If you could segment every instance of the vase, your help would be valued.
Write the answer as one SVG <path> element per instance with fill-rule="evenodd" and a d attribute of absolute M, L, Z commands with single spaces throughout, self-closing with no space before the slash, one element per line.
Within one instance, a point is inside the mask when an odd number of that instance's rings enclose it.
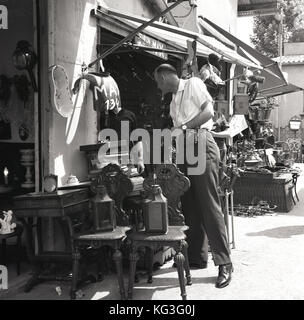
<path fill-rule="evenodd" d="M 21 184 L 21 187 L 27 189 L 33 189 L 35 186 L 35 182 L 33 181 L 34 175 L 35 154 L 35 153 L 34 149 L 22 149 L 20 150 L 21 158 L 21 165 L 22 165 L 26 168 L 25 179 L 24 183 Z"/>

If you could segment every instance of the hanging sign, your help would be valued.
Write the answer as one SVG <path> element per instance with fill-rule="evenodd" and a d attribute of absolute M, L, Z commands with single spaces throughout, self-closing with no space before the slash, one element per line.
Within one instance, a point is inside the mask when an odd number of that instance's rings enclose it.
<path fill-rule="evenodd" d="M 134 43 L 135 45 L 144 46 L 152 48 L 161 49 L 166 49 L 166 45 L 161 42 L 157 40 L 142 33 L 138 33 L 136 37 L 135 38 Z M 149 51 L 149 53 L 150 53 L 161 58 L 162 59 L 167 60 L 168 58 L 168 54 L 163 52 L 159 52 Z"/>
<path fill-rule="evenodd" d="M 231 135 L 233 137 L 240 133 L 248 128 L 248 125 L 244 115 L 233 115 L 229 123 L 229 132 Z"/>

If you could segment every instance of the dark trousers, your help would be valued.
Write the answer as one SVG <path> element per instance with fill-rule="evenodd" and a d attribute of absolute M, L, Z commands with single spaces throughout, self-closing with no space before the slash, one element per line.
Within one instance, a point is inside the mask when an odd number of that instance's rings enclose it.
<path fill-rule="evenodd" d="M 200 175 L 187 175 L 187 165 L 179 167 L 189 178 L 191 184 L 190 188 L 181 199 L 183 213 L 185 217 L 185 222 L 189 227 L 187 235 L 189 262 L 200 263 L 208 261 L 208 239 L 215 265 L 227 264 L 231 262 L 230 258 L 225 225 L 218 193 L 218 179 L 220 155 L 219 154 L 219 149 L 213 138 L 212 134 L 205 129 L 201 133 L 206 142 L 206 169 L 204 173 Z"/>

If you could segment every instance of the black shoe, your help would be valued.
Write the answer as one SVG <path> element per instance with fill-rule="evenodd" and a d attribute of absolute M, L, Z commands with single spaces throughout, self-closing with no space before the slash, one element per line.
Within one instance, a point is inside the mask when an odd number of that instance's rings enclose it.
<path fill-rule="evenodd" d="M 190 269 L 206 269 L 208 264 L 209 263 L 205 262 L 199 263 L 189 262 L 189 265 Z M 172 267 L 175 268 L 177 267 L 175 262 Z"/>
<path fill-rule="evenodd" d="M 230 264 L 220 265 L 219 268 L 219 272 L 216 284 L 217 289 L 218 288 L 223 288 L 227 286 L 230 282 L 232 277 L 231 277 L 233 270 L 233 266 L 231 262 Z"/>

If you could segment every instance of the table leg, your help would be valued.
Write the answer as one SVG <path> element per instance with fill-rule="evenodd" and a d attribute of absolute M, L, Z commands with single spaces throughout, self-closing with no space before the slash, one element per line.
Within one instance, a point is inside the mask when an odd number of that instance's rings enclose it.
<path fill-rule="evenodd" d="M 6 265 L 6 239 L 2 239 L 2 247 L 1 258 L 1 262 L 5 267 Z"/>
<path fill-rule="evenodd" d="M 120 250 L 118 249 L 116 249 L 113 255 L 113 259 L 115 263 L 116 267 L 117 274 L 119 287 L 120 290 L 121 300 L 126 300 L 125 288 L 124 285 L 123 277 L 122 258 L 122 254 Z"/>
<path fill-rule="evenodd" d="M 297 201 L 299 201 L 299 197 L 298 196 L 296 187 L 297 185 L 297 176 L 296 176 L 293 181 L 294 183 L 294 188 L 295 194 Z"/>
<path fill-rule="evenodd" d="M 76 295 L 78 280 L 79 267 L 80 253 L 78 248 L 77 245 L 74 245 L 74 250 L 72 255 L 73 265 L 72 276 L 72 280 L 70 296 L 72 300 L 74 300 L 76 299 Z"/>
<path fill-rule="evenodd" d="M 153 259 L 154 253 L 152 249 L 148 247 L 146 247 L 146 255 L 147 259 L 146 262 L 148 266 L 147 268 L 148 278 L 147 283 L 152 284 L 153 282 Z"/>
<path fill-rule="evenodd" d="M 135 280 L 136 265 L 139 258 L 138 255 L 137 251 L 137 247 L 133 245 L 131 248 L 131 252 L 129 257 L 130 261 L 129 276 L 128 295 L 128 300 L 132 300 L 133 294 L 134 278 Z"/>
<path fill-rule="evenodd" d="M 179 281 L 181 292 L 182 300 L 187 300 L 184 277 L 184 266 L 185 258 L 182 252 L 178 252 L 175 256 L 175 261 L 177 268 Z"/>
<path fill-rule="evenodd" d="M 24 290 L 26 293 L 32 290 L 33 287 L 38 284 L 42 282 L 42 280 L 38 278 L 41 270 L 41 266 L 35 262 L 35 255 L 33 245 L 33 237 L 32 233 L 33 223 L 33 218 L 29 217 L 27 222 L 24 218 L 19 218 L 22 224 L 25 231 L 26 241 L 26 245 L 27 255 L 33 270 L 33 276 L 29 279 L 25 285 Z"/>
<path fill-rule="evenodd" d="M 17 274 L 19 277 L 20 273 L 20 267 L 21 261 L 22 247 L 21 242 L 22 244 L 22 232 L 20 232 L 17 236 L 17 245 L 16 243 L 17 249 L 17 256 L 18 254 L 17 260 L 18 258 L 17 263 Z"/>

